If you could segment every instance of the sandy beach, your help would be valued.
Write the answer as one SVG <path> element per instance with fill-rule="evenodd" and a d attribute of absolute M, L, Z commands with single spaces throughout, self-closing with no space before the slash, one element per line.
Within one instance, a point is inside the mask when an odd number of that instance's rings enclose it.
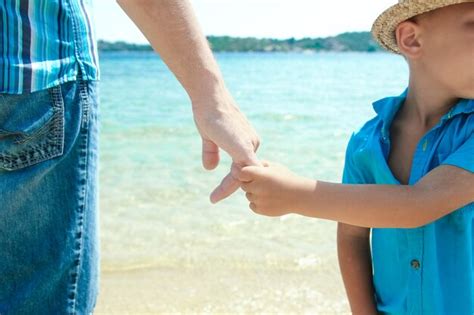
<path fill-rule="evenodd" d="M 101 160 L 100 167 L 101 275 L 96 314 L 189 314 L 193 313 L 228 314 L 349 314 L 349 308 L 337 262 L 336 223 L 295 215 L 272 218 L 257 215 L 249 210 L 244 191 L 239 191 L 216 205 L 210 205 L 208 195 L 229 171 L 230 158 L 223 152 L 220 166 L 212 172 L 204 171 L 201 162 L 201 145 L 188 107 L 189 101 L 179 84 L 174 80 L 163 62 L 150 53 L 112 53 L 103 55 Z M 401 90 L 407 70 L 404 61 L 388 54 L 331 53 L 314 55 L 294 54 L 223 53 L 216 55 L 235 97 L 263 139 L 259 157 L 286 164 L 295 173 L 320 180 L 340 182 L 342 174 L 346 146 L 351 134 L 373 115 L 372 101 L 384 95 L 393 95 Z M 378 69 L 383 67 L 391 76 L 380 76 Z"/>
<path fill-rule="evenodd" d="M 113 272 L 102 272 L 101 277 L 101 288 L 95 314 L 168 314 L 172 313 L 189 314 L 195 313 L 226 314 L 248 313 L 321 314 L 350 314 L 348 306 L 343 296 L 332 296 L 326 293 L 340 291 L 341 279 L 334 269 L 318 272 L 305 270 L 299 271 L 273 270 L 233 270 L 199 269 L 190 270 L 167 268 L 150 269 Z"/>

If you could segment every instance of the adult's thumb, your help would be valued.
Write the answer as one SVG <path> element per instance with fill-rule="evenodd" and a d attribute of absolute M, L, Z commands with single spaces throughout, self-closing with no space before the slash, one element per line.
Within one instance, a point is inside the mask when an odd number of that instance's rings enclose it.
<path fill-rule="evenodd" d="M 204 168 L 208 170 L 211 170 L 216 168 L 219 163 L 220 158 L 219 155 L 219 148 L 213 141 L 206 139 L 202 138 L 202 163 Z"/>

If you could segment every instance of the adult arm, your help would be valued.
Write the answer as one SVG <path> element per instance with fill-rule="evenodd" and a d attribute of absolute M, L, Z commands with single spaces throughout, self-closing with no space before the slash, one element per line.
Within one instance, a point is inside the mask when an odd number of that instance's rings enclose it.
<path fill-rule="evenodd" d="M 240 167 L 246 165 L 261 165 L 255 155 L 260 143 L 257 133 L 240 110 L 226 87 L 222 75 L 209 47 L 208 43 L 200 28 L 196 17 L 188 0 L 116 0 L 119 5 L 137 26 L 183 86 L 190 98 L 195 122 L 202 139 L 202 162 L 204 167 L 210 170 L 215 168 L 219 162 L 219 147 L 231 156 L 233 161 L 232 168 Z M 240 182 L 229 173 L 211 195 L 211 202 L 216 202 L 228 196 L 240 187 Z"/>

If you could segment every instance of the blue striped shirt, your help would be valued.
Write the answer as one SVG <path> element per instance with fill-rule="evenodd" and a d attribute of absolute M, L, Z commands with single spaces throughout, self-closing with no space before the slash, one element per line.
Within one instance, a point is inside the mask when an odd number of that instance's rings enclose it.
<path fill-rule="evenodd" d="M 100 76 L 98 55 L 93 23 L 91 0 L 0 0 L 0 24 L 2 33 L 0 37 L 0 93 L 6 93 L 17 94 L 42 90 L 69 81 L 76 80 L 80 69 L 85 80 L 99 80 Z"/>

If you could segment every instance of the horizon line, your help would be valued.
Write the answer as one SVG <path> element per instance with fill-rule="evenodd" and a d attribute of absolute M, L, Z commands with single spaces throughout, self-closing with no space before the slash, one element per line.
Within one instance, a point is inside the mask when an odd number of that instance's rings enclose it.
<path fill-rule="evenodd" d="M 262 40 L 263 39 L 282 40 L 295 39 L 293 40 L 314 39 L 325 39 L 339 36 L 343 34 L 358 33 L 371 33 L 371 31 L 344 31 L 346 32 L 342 32 L 335 35 L 324 36 L 308 37 L 309 36 L 301 37 L 287 37 L 283 38 L 273 37 L 268 37 L 248 36 L 244 36 L 222 35 L 205 35 L 206 39 L 208 37 L 226 37 L 244 39 L 249 38 Z M 132 42 L 124 40 L 115 40 L 100 38 L 98 38 L 97 41 L 118 42 L 122 42 L 131 44 L 144 45 L 151 44 L 148 42 Z"/>

